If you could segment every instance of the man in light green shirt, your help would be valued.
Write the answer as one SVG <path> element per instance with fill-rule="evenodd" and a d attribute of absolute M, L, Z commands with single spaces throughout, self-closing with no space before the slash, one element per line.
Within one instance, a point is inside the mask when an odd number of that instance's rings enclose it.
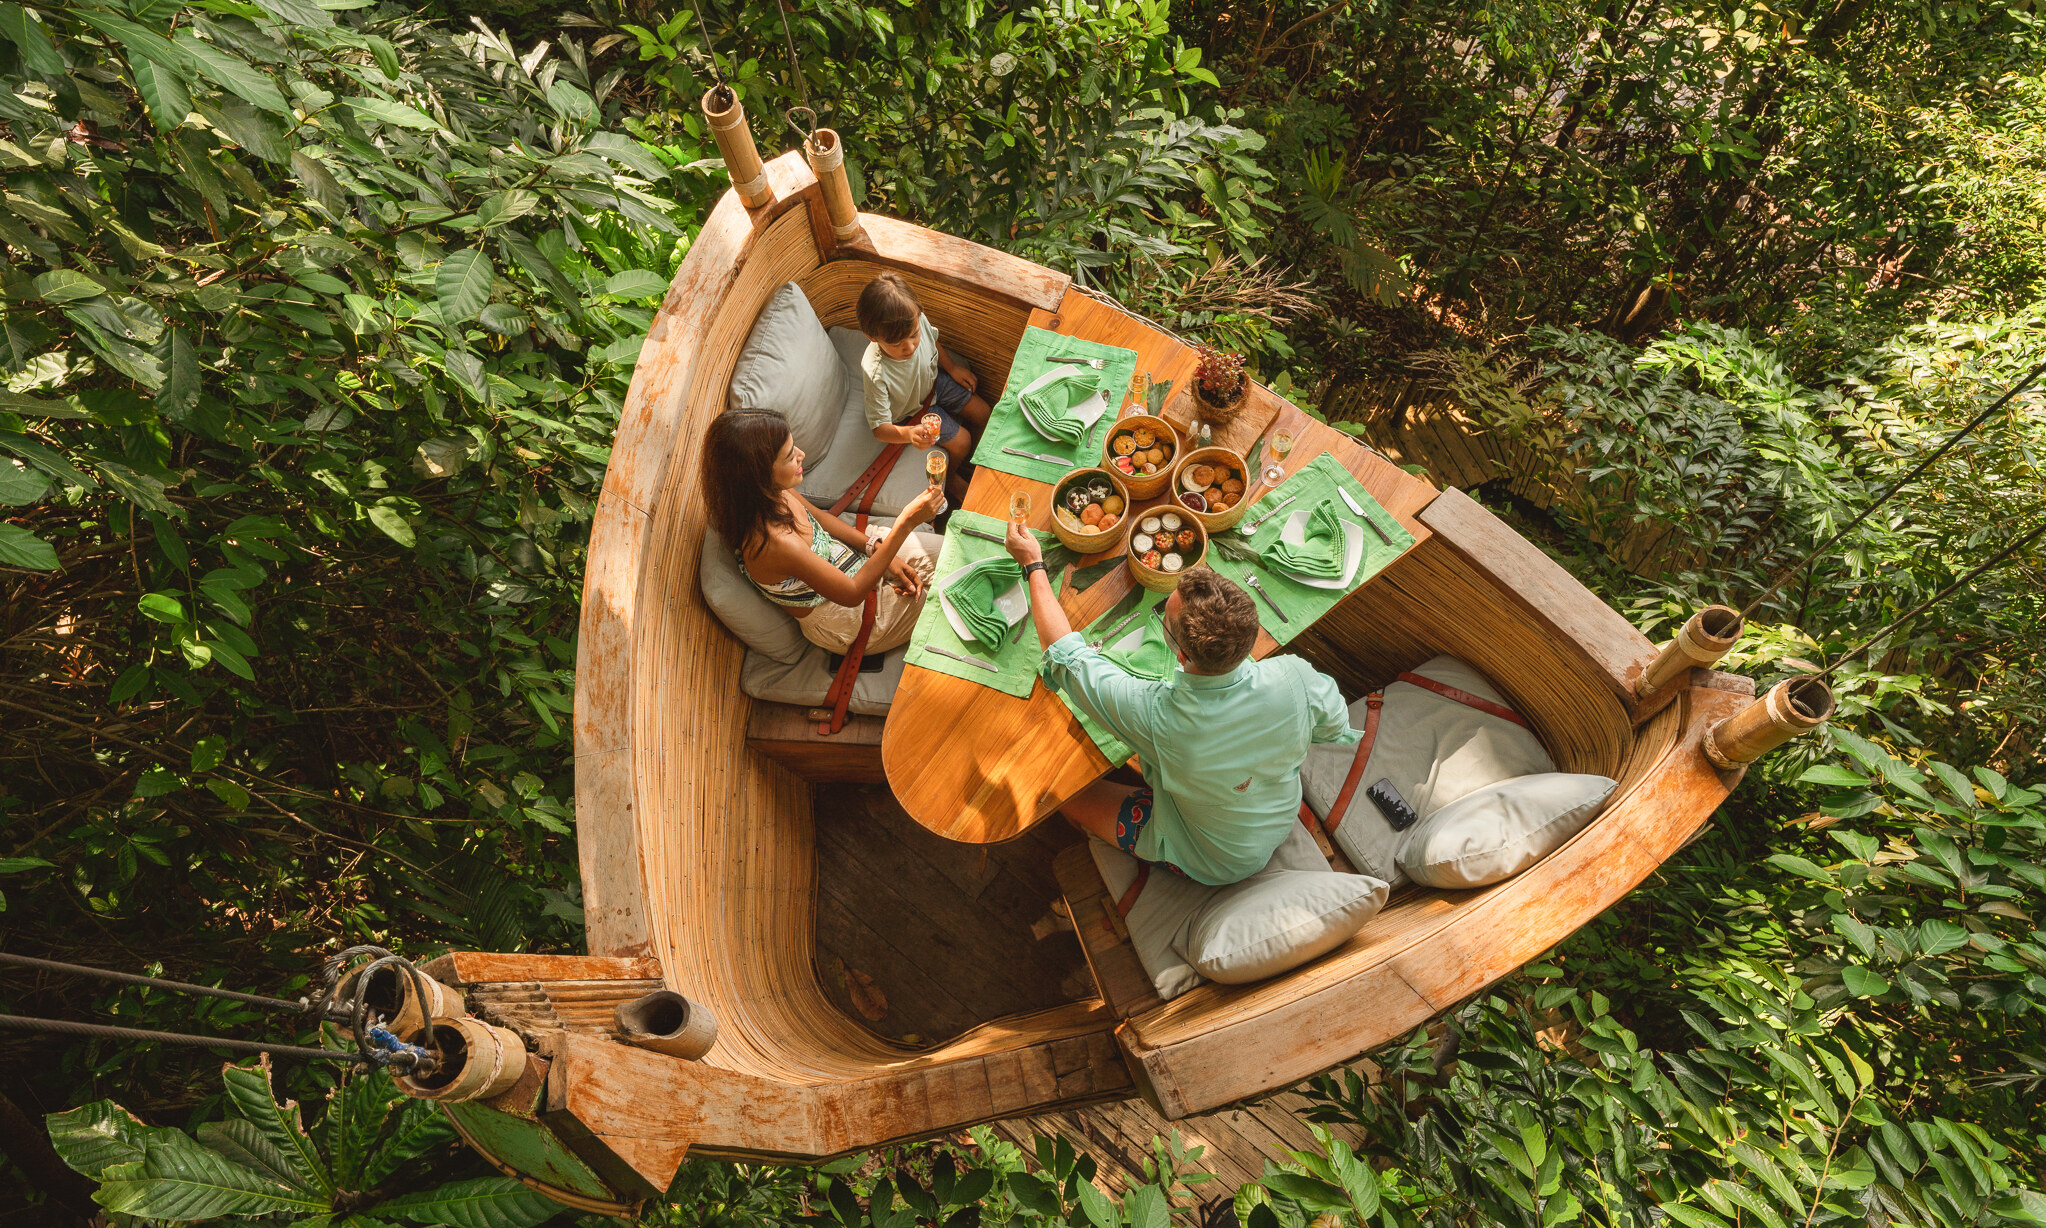
<path fill-rule="evenodd" d="M 1147 790 L 1098 781 L 1060 808 L 1078 825 L 1145 861 L 1159 863 L 1210 886 L 1237 882 L 1262 869 L 1297 820 L 1302 799 L 1300 769 L 1311 743 L 1355 744 L 1361 735 L 1349 726 L 1347 707 L 1335 682 L 1296 656 L 1248 661 L 1258 628 L 1255 606 L 1246 592 L 1206 567 L 1190 569 L 1159 610 L 1181 668 L 1164 682 L 1136 678 L 1109 661 L 1073 631 L 1051 588 L 1036 536 L 1010 524 L 1008 550 L 1025 568 L 1035 626 L 1045 651 L 1042 678 L 1136 750 Z"/>

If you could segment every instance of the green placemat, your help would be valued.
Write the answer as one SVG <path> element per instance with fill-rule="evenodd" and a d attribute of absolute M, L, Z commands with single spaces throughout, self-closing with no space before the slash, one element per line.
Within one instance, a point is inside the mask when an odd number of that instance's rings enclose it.
<path fill-rule="evenodd" d="M 960 509 L 952 512 L 930 590 L 912 636 L 905 659 L 907 663 L 985 685 L 1014 697 L 1028 697 L 1036 684 L 1042 653 L 1031 617 L 1026 615 L 997 654 L 973 640 L 961 640 L 942 610 L 940 588 L 958 570 L 981 559 L 1006 554 L 1005 546 L 961 531 L 970 527 L 1000 538 L 1007 530 L 1005 521 Z M 935 648 L 996 666 L 992 671 L 934 652 Z M 1053 533 L 1035 531 L 1048 550 L 1058 544 Z"/>
<path fill-rule="evenodd" d="M 993 405 L 987 425 L 972 457 L 976 465 L 1050 483 L 1073 468 L 1098 464 L 1104 438 L 1112 426 L 1137 366 L 1137 354 L 1131 350 L 1058 334 L 1030 326 L 1016 350 L 1002 397 Z M 1076 443 L 1060 444 L 1045 438 L 1026 422 L 1017 401 L 1017 394 L 1053 364 L 1046 361 L 1049 356 L 1102 358 L 1105 367 L 1092 373 L 1106 392 L 1109 409 Z M 1003 452 L 1004 448 L 1066 459 L 1054 463 Z"/>
<path fill-rule="evenodd" d="M 1051 691 L 1068 707 L 1090 738 L 1112 766 L 1119 766 L 1130 758 L 1135 751 L 1054 687 Z M 1152 628 L 1147 635 L 1162 638 L 1162 633 L 1155 630 L 1159 616 L 1154 611 L 1169 595 L 1138 588 L 1132 591 L 1143 594 L 1135 609 L 1143 612 L 1118 631 L 1112 642 L 1120 642 L 1140 626 Z M 1080 632 L 1090 644 L 1131 615 L 1132 609 L 1112 609 Z M 1108 644 L 1103 644 L 1104 655 L 1120 664 L 1117 654 L 1107 652 Z M 1172 662 L 1165 676 L 1170 677 L 1170 668 L 1176 668 L 1176 659 L 1168 657 Z"/>
<path fill-rule="evenodd" d="M 1414 538 L 1365 489 L 1356 478 L 1324 452 L 1252 505 L 1236 529 L 1217 535 L 1208 552 L 1207 562 L 1214 570 L 1240 584 L 1252 573 L 1287 615 L 1283 622 L 1254 590 L 1251 594 L 1263 627 L 1281 644 L 1287 643 L 1412 545 Z M 1341 520 L 1355 523 L 1359 518 L 1337 495 L 1338 487 L 1349 492 L 1370 519 L 1392 539 L 1389 545 L 1367 527 L 1363 529 L 1364 550 L 1357 571 L 1345 588 L 1327 589 L 1305 584 L 1268 567 L 1226 557 L 1228 551 L 1245 547 L 1258 552 L 1277 540 L 1290 516 L 1323 503 L 1333 508 Z M 1254 535 L 1246 539 L 1241 530 L 1280 502 L 1295 495 L 1294 501 L 1262 524 Z"/>

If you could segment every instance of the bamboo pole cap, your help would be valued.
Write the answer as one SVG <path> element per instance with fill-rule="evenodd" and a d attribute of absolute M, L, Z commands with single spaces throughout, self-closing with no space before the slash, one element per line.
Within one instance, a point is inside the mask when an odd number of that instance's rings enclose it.
<path fill-rule="evenodd" d="M 1682 627 L 1673 641 L 1663 647 L 1649 667 L 1635 680 L 1636 695 L 1645 697 L 1658 692 L 1692 668 L 1708 668 L 1716 664 L 1737 642 L 1744 628 L 1744 621 L 1737 611 L 1722 605 L 1710 605 L 1698 611 Z"/>
<path fill-rule="evenodd" d="M 623 1039 L 637 1046 L 690 1060 L 702 1058 L 715 1044 L 718 1028 L 715 1017 L 709 1010 L 673 991 L 659 990 L 614 1007 L 614 1020 Z"/>
<path fill-rule="evenodd" d="M 1707 728 L 1702 748 L 1708 759 L 1722 769 L 1732 770 L 1751 763 L 1782 744 L 1827 722 L 1836 704 L 1830 687 L 1820 677 L 1805 677 L 1783 681 L 1741 711 Z"/>
<path fill-rule="evenodd" d="M 723 158 L 734 189 L 748 208 L 757 208 L 768 202 L 771 195 L 764 166 L 752 137 L 744 108 L 735 91 L 725 85 L 716 85 L 705 92 L 701 101 L 701 109 Z"/>

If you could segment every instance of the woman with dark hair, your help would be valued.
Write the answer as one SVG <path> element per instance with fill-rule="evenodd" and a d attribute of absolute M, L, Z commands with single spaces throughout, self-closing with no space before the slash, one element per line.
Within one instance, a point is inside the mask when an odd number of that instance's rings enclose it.
<path fill-rule="evenodd" d="M 846 653 L 859 632 L 866 595 L 879 589 L 875 622 L 864 652 L 881 653 L 909 641 L 942 539 L 913 530 L 933 517 L 943 492 L 929 487 L 912 499 L 887 531 L 872 527 L 865 533 L 815 506 L 800 494 L 804 456 L 781 413 L 768 410 L 729 410 L 713 420 L 704 440 L 703 466 L 712 522 L 761 594 L 799 620 L 805 638 L 833 653 Z"/>

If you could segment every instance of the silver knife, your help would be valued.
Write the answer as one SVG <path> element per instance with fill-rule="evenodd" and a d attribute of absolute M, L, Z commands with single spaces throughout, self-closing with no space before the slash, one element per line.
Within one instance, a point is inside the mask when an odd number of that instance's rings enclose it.
<path fill-rule="evenodd" d="M 926 648 L 929 652 L 984 669 L 990 672 L 1001 673 L 1000 668 L 994 664 L 975 658 L 953 652 L 944 648 L 926 644 Z"/>
<path fill-rule="evenodd" d="M 1352 512 L 1362 519 L 1366 526 L 1379 536 L 1386 545 L 1394 544 L 1389 536 L 1343 487 L 1337 486 L 1337 492 Z"/>
<path fill-rule="evenodd" d="M 1245 577 L 1246 583 L 1262 597 L 1282 622 L 1290 623 L 1290 619 L 1279 606 L 1253 574 L 1246 573 Z"/>
<path fill-rule="evenodd" d="M 1244 525 L 1241 530 L 1246 537 L 1254 533 L 1268 520 L 1278 512 L 1296 500 L 1299 496 L 1295 494 L 1289 496 L 1268 508 L 1255 519 Z"/>
<path fill-rule="evenodd" d="M 1122 619 L 1109 631 L 1088 645 L 1097 648 L 1102 644 L 1107 642 L 1121 632 L 1134 620 L 1148 612 L 1142 608 L 1133 611 Z"/>
<path fill-rule="evenodd" d="M 1043 462 L 1071 466 L 1074 462 L 1069 458 L 1029 452 L 1006 446 L 1000 449 L 1004 453 L 1024 458 Z"/>

